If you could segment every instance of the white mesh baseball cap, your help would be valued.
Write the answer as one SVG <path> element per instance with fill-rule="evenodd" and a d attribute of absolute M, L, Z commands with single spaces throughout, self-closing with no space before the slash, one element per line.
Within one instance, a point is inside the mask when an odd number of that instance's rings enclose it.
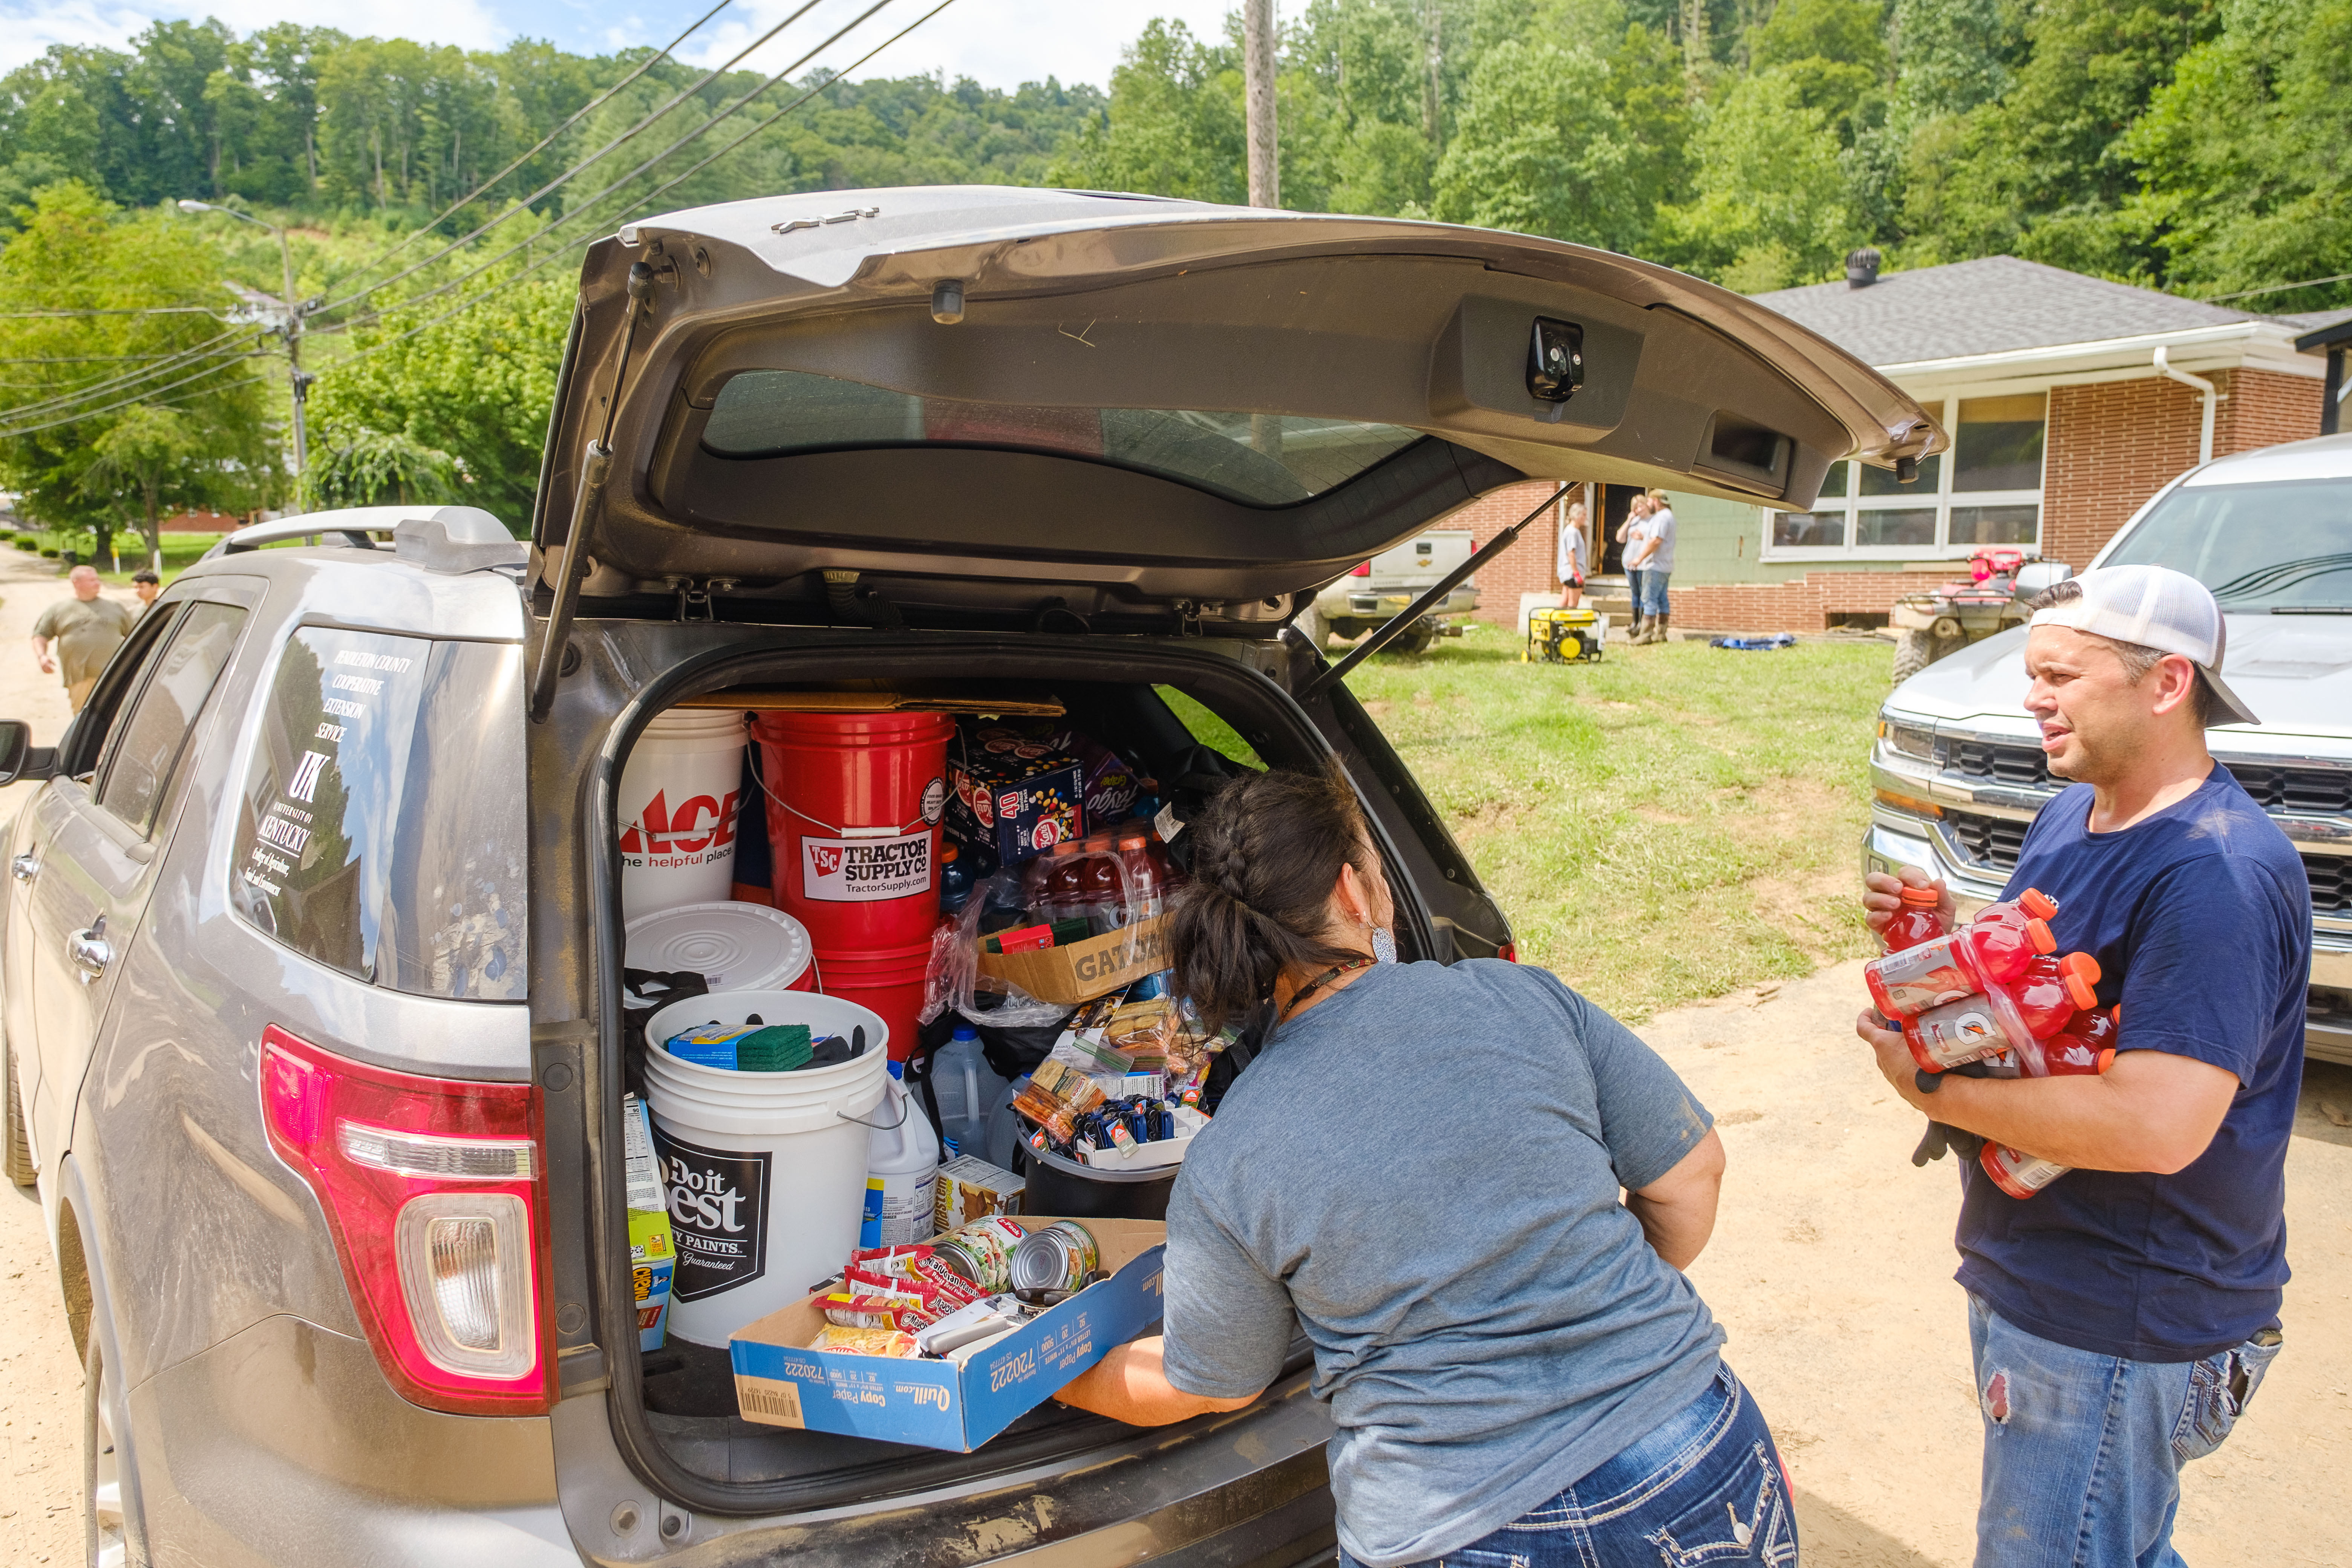
<path fill-rule="evenodd" d="M 2080 586 L 2081 596 L 2034 612 L 2032 626 L 2060 626 L 2189 658 L 2213 697 L 2209 724 L 2257 723 L 2261 721 L 2221 679 L 2227 627 L 2215 599 L 2204 584 L 2184 573 L 2158 565 L 2122 565 L 2092 570 L 2071 581 Z"/>

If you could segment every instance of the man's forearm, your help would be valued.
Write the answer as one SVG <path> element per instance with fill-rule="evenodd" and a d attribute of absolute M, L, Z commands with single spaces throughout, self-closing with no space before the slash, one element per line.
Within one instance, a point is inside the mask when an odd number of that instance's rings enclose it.
<path fill-rule="evenodd" d="M 1905 1099 L 1932 1119 L 2070 1168 L 2171 1173 L 2201 1155 L 2218 1121 L 2179 1116 L 2178 1106 L 2151 1104 L 2150 1085 L 2110 1074 L 1990 1080 L 1944 1074 L 1936 1094 L 1922 1094 L 1907 1074 L 1895 1085 Z"/>

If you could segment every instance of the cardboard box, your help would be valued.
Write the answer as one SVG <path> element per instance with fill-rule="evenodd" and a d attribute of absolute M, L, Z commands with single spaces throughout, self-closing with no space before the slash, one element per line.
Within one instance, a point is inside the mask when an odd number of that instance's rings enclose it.
<path fill-rule="evenodd" d="M 801 1348 L 817 1337 L 825 1321 L 814 1295 L 737 1331 L 730 1346 L 741 1416 L 751 1421 L 964 1452 L 973 1451 L 1103 1357 L 1111 1347 L 1142 1335 L 1162 1314 L 1162 1265 L 1165 1228 L 1160 1222 L 1093 1219 L 1077 1221 L 1096 1236 L 1108 1278 L 978 1352 L 962 1366 L 945 1361 L 861 1356 Z"/>
<path fill-rule="evenodd" d="M 1162 915 L 1082 942 L 1039 951 L 1011 953 L 978 953 L 979 973 L 1010 983 L 1032 996 L 1049 1003 L 1075 1005 L 1169 967 L 1167 916 Z"/>
<path fill-rule="evenodd" d="M 727 689 L 684 699 L 677 706 L 692 709 L 831 712 L 925 711 L 981 716 L 1060 716 L 1066 710 L 1058 700 L 1036 700 L 958 694 L 916 686 L 901 688 L 879 681 L 844 683 L 836 689 L 808 690 L 744 687 Z"/>
<path fill-rule="evenodd" d="M 943 1234 L 986 1217 L 1020 1213 L 1025 1191 L 1025 1179 L 978 1157 L 965 1154 L 939 1167 L 933 1200 L 933 1223 L 936 1232 Z"/>

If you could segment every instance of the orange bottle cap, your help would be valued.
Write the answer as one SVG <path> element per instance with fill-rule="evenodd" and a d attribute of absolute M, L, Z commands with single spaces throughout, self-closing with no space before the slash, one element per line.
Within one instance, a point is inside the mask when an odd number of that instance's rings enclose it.
<path fill-rule="evenodd" d="M 2110 1015 L 2112 1020 L 2119 1028 L 2121 1018 L 2122 1007 L 2120 1002 L 2112 1008 Z"/>
<path fill-rule="evenodd" d="M 1146 840 L 1141 835 L 1121 838 L 1118 844 L 1121 850 L 1139 850 L 1146 847 Z"/>
<path fill-rule="evenodd" d="M 2069 995 L 2078 1008 L 2087 1009 L 2095 1005 L 2095 991 L 2078 971 L 2070 969 L 2065 972 L 2064 984 Z"/>
<path fill-rule="evenodd" d="M 2102 969 L 2095 956 L 2087 952 L 2076 952 L 2068 954 L 2059 962 L 2062 971 L 2069 974 L 2079 974 L 2089 984 L 2095 985 L 2102 977 Z M 2086 1009 L 2095 1004 L 2084 1004 Z"/>
<path fill-rule="evenodd" d="M 2036 952 L 2045 954 L 2054 952 L 2056 945 L 2054 936 L 2044 920 L 2037 917 L 2028 921 L 2025 928 L 2029 941 Z"/>
<path fill-rule="evenodd" d="M 2101 1073 L 2107 1071 L 2116 1053 L 2113 1047 L 2103 1047 L 2098 1055 L 2097 1071 Z"/>
<path fill-rule="evenodd" d="M 2018 907 L 2031 918 L 2044 921 L 2058 911 L 2058 904 L 2038 889 L 2028 888 L 2017 900 Z"/>
<path fill-rule="evenodd" d="M 1906 886 L 1901 889 L 1900 901 L 1906 906 L 1933 908 L 1939 904 L 1942 895 L 1937 889 Z"/>

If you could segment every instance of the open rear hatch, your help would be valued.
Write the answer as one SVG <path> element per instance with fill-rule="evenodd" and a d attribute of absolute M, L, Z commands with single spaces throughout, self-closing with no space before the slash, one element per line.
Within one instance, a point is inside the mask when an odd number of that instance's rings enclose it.
<path fill-rule="evenodd" d="M 1942 448 L 1946 438 L 1914 401 L 1846 353 L 1769 310 L 1711 285 L 1635 259 L 1543 238 L 1423 223 L 1318 216 L 1077 192 L 937 187 L 774 197 L 693 210 L 632 225 L 589 254 L 532 529 L 544 595 L 575 529 L 586 529 L 582 588 L 592 614 L 631 613 L 630 599 L 727 597 L 738 618 L 1014 626 L 1065 611 L 1101 627 L 1285 621 L 1299 591 L 1316 587 L 1481 493 L 1526 478 L 1642 483 L 1803 510 L 1832 461 L 1852 455 L 1893 467 Z"/>

